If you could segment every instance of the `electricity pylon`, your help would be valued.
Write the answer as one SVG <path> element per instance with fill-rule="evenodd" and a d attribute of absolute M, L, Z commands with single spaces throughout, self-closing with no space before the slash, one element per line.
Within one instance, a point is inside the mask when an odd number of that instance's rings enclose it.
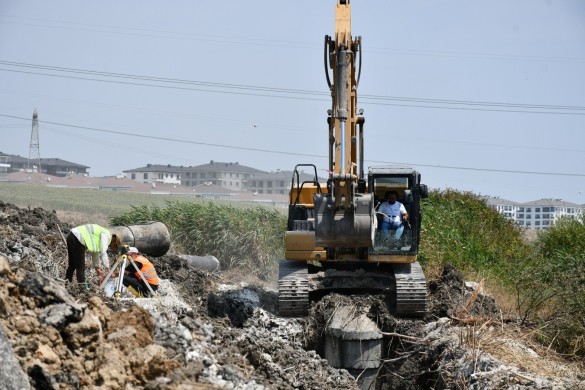
<path fill-rule="evenodd" d="M 27 164 L 27 170 L 31 170 L 31 160 L 32 162 L 32 169 L 35 170 L 35 162 L 36 164 L 36 169 L 38 172 L 42 172 L 41 167 L 40 155 L 39 144 L 39 137 L 38 114 L 36 108 L 34 109 L 33 115 L 31 135 L 30 142 L 28 163 Z"/>

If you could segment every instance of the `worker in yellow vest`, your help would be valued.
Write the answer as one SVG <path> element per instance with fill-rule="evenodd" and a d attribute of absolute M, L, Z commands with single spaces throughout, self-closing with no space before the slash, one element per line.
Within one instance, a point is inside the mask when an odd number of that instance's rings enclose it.
<path fill-rule="evenodd" d="M 116 235 L 112 235 L 106 228 L 96 224 L 84 224 L 71 229 L 67 237 L 68 261 L 68 267 L 66 271 L 66 279 L 71 283 L 73 279 L 73 273 L 76 272 L 77 280 L 79 284 L 85 284 L 87 288 L 85 277 L 85 257 L 86 251 L 90 253 L 92 258 L 92 265 L 96 270 L 101 280 L 104 275 L 104 269 L 109 269 L 109 261 L 107 251 L 109 247 L 111 251 L 116 251 L 120 243 Z"/>

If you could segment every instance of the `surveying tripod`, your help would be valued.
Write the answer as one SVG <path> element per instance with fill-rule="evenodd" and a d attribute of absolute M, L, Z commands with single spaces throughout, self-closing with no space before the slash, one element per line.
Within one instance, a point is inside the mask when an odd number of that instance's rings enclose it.
<path fill-rule="evenodd" d="M 116 288 L 114 294 L 114 298 L 120 298 L 123 285 L 124 272 L 128 262 L 133 265 L 134 268 L 150 292 L 153 297 L 155 293 L 138 267 L 132 257 L 128 256 L 129 245 L 122 245 L 117 252 L 117 257 L 116 261 L 107 274 L 100 285 L 100 288 L 103 289 L 114 272 L 118 269 L 118 280 L 116 284 Z M 134 292 L 132 287 L 131 292 L 136 296 L 140 295 L 139 291 Z"/>

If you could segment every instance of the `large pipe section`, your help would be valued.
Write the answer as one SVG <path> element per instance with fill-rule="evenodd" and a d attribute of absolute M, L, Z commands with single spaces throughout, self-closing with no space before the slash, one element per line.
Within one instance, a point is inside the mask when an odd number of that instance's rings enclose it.
<path fill-rule="evenodd" d="M 111 233 L 116 235 L 121 242 L 121 244 L 136 247 L 141 253 L 155 257 L 160 257 L 167 253 L 170 247 L 170 234 L 166 225 L 161 222 L 151 222 L 149 223 L 109 227 L 108 229 Z"/>

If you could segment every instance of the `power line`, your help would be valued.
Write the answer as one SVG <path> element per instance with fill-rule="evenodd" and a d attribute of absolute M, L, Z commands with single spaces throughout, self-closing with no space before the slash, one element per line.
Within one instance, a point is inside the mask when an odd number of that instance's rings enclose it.
<path fill-rule="evenodd" d="M 173 39 L 196 41 L 224 43 L 241 45 L 243 44 L 250 45 L 274 47 L 289 47 L 306 48 L 318 50 L 322 47 L 314 43 L 301 42 L 249 37 L 200 34 L 163 30 L 158 30 L 139 28 L 110 26 L 106 25 L 78 23 L 34 18 L 29 18 L 0 14 L 0 18 L 13 18 L 26 19 L 44 22 L 69 24 L 74 26 L 91 27 L 89 28 L 84 28 L 65 26 L 56 26 L 8 21 L 3 23 L 18 24 L 28 26 L 79 31 L 84 31 L 129 36 L 134 36 L 154 38 Z M 112 31 L 104 30 L 102 29 L 112 29 Z M 101 30 L 93 28 L 100 28 Z"/>
<path fill-rule="evenodd" d="M 195 141 L 184 139 L 146 135 L 116 130 L 111 130 L 47 121 L 39 121 L 42 123 L 72 128 L 133 137 L 163 141 L 183 143 L 223 148 L 237 150 L 241 150 L 286 155 L 309 157 L 328 159 L 328 156 L 313 154 L 267 149 L 246 147 Z M 417 166 L 442 169 L 449 169 L 473 171 L 503 173 L 523 174 L 553 176 L 585 177 L 585 174 L 549 172 L 507 170 L 497 169 L 479 168 L 425 164 L 398 163 L 378 160 L 364 160 L 368 162 L 378 164 L 392 164 Z M 5 114 L 0 114 L 1 117 L 23 120 L 30 120 L 27 118 Z"/>
<path fill-rule="evenodd" d="M 237 44 L 285 47 L 296 47 L 320 50 L 323 46 L 310 42 L 291 41 L 243 36 L 236 36 L 201 34 L 177 31 L 140 28 L 135 27 L 83 23 L 60 20 L 27 17 L 4 14 L 0 14 L 0 18 L 7 19 L 17 19 L 56 24 L 56 26 L 7 21 L 3 23 L 19 24 L 29 26 L 41 27 L 112 34 L 118 34 L 151 37 L 167 39 L 174 39 Z M 372 46 L 366 49 L 368 53 L 383 54 L 390 53 L 396 55 L 435 57 L 499 60 L 551 62 L 564 62 L 581 63 L 585 62 L 585 57 L 570 57 L 538 56 L 498 53 L 487 53 L 414 49 L 379 47 Z M 93 29 L 110 29 L 113 31 Z"/>
<path fill-rule="evenodd" d="M 419 142 L 444 143 L 449 144 L 468 145 L 478 147 L 489 147 L 545 151 L 560 152 L 571 152 L 584 153 L 585 149 L 573 148 L 550 147 L 519 145 L 507 143 L 494 143 L 476 142 L 444 138 L 425 138 L 412 134 L 412 136 L 405 136 L 370 130 L 367 134 L 374 136 L 378 139 L 382 137 L 392 137 L 393 140 L 403 140 L 407 142 L 415 141 Z M 79 104 L 90 104 L 93 106 L 99 105 L 109 107 L 129 109 L 169 116 L 176 118 L 180 117 L 195 118 L 199 121 L 213 121 L 216 126 L 219 122 L 241 125 L 242 119 L 229 119 L 224 116 L 213 116 L 199 115 L 191 113 L 177 112 L 162 110 L 150 107 L 149 108 L 92 101 L 59 97 L 52 95 L 34 93 L 30 93 L 33 95 L 51 99 L 62 99 L 67 101 L 82 102 Z M 281 123 L 275 123 L 260 121 L 254 121 L 260 128 L 256 130 L 273 129 L 277 129 L 298 134 L 302 132 L 312 134 L 316 131 L 324 130 L 324 126 L 318 127 L 310 127 L 304 126 L 300 128 L 293 126 L 288 126 Z M 0 124 L 0 128 L 16 128 L 26 126 L 19 124 Z M 4 90 L 0 89 L 0 93 L 20 93 L 19 92 Z"/>
<path fill-rule="evenodd" d="M 50 74 L 35 72 L 4 69 L 0 68 L 0 71 L 40 75 L 62 78 L 93 81 L 103 82 L 108 83 L 141 86 L 170 89 L 185 90 L 205 92 L 225 94 L 238 95 L 255 96 L 275 98 L 275 97 L 279 98 L 301 100 L 314 100 L 327 101 L 327 99 L 312 99 L 304 97 L 295 96 L 275 95 L 256 93 L 252 93 L 228 91 L 206 89 L 200 88 L 193 88 L 163 85 L 138 83 L 125 81 L 120 81 L 79 77 L 62 75 Z"/>
<path fill-rule="evenodd" d="M 97 76 L 132 79 L 150 81 L 163 82 L 177 84 L 184 84 L 211 87 L 216 87 L 238 89 L 253 90 L 271 92 L 279 92 L 326 96 L 331 95 L 328 93 L 317 91 L 283 88 L 267 87 L 226 83 L 212 82 L 162 77 L 156 76 L 150 76 L 110 72 L 96 71 L 84 69 L 70 68 L 15 62 L 0 60 L 0 64 L 17 67 L 32 68 L 60 72 L 85 74 Z"/>
<path fill-rule="evenodd" d="M 74 125 L 48 121 L 40 121 L 42 123 L 66 127 L 93 131 L 105 133 L 122 135 L 148 139 L 158 140 L 191 144 L 241 150 L 288 155 L 324 158 L 328 158 L 325 156 L 292 152 L 271 150 L 269 149 L 256 148 L 209 143 L 197 141 L 167 137 L 153 136 L 115 130 L 102 129 L 84 126 Z M 16 119 L 25 119 L 25 118 L 4 114 L 0 114 L 0 116 Z"/>
<path fill-rule="evenodd" d="M 66 75 L 0 68 L 1 71 L 40 75 L 45 76 L 112 83 L 161 88 L 187 90 L 216 93 L 302 100 L 330 101 L 326 99 L 313 98 L 313 96 L 329 96 L 329 92 L 296 89 L 213 82 L 191 80 L 99 71 L 6 61 L 0 60 L 0 65 L 21 68 L 29 68 L 54 72 L 68 73 L 119 79 L 155 82 L 164 84 L 148 84 L 130 81 L 120 81 L 98 78 L 71 76 Z M 468 111 L 501 112 L 539 114 L 568 115 L 585 116 L 585 106 L 532 104 L 502 102 L 417 98 L 395 96 L 373 95 L 364 94 L 359 96 L 363 104 L 405 107 L 442 109 Z M 204 88 L 195 88 L 183 87 L 179 85 L 191 85 Z"/>

